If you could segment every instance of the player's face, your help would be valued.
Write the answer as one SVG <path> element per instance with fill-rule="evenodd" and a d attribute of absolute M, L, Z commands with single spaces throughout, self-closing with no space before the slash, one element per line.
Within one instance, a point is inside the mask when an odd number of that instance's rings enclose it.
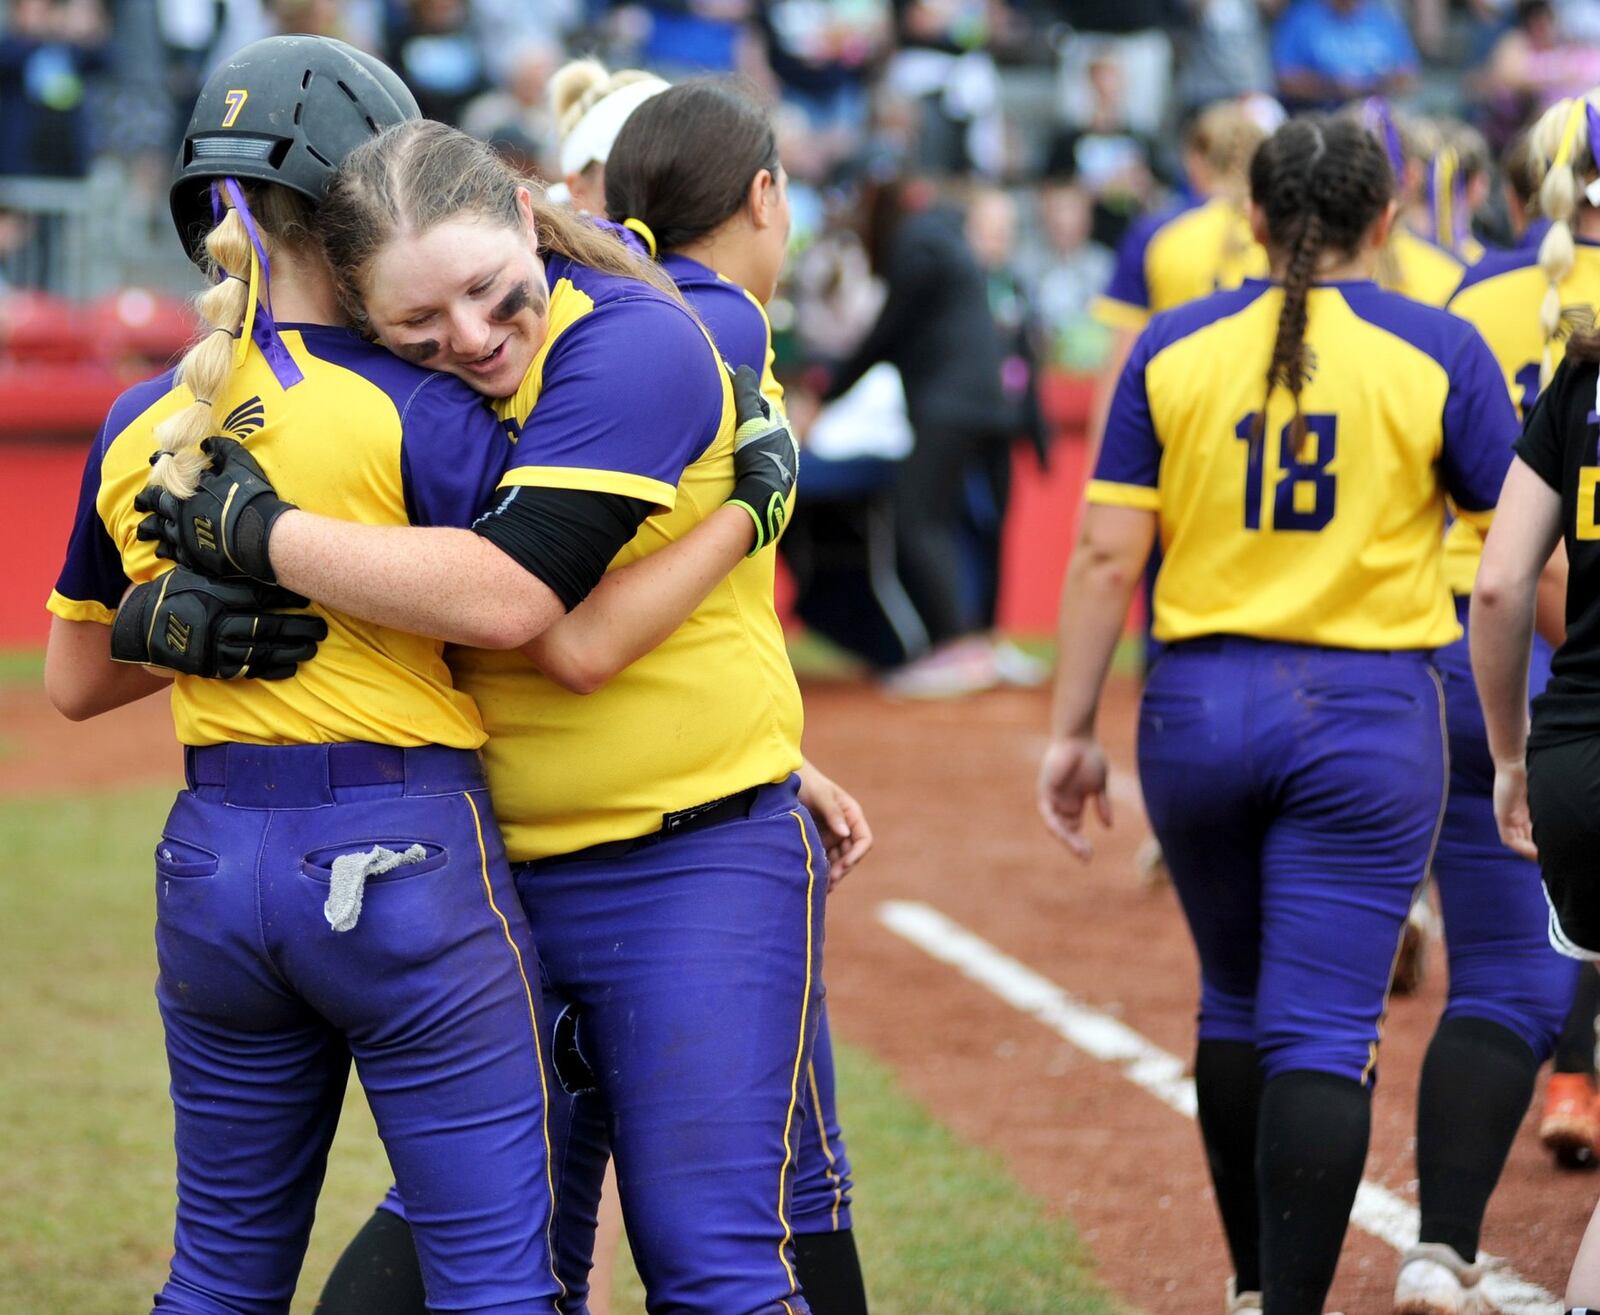
<path fill-rule="evenodd" d="M 469 215 L 445 221 L 422 233 L 398 235 L 381 250 L 371 265 L 365 299 L 368 317 L 382 345 L 415 364 L 451 373 L 482 394 L 495 398 L 513 395 L 547 334 L 548 292 L 542 265 L 535 252 L 530 211 L 523 229 Z"/>

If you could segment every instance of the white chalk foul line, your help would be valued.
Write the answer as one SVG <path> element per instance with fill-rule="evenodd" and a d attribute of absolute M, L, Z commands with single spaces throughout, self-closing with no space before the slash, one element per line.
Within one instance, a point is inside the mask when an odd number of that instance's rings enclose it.
<path fill-rule="evenodd" d="M 915 901 L 887 901 L 879 906 L 878 917 L 887 928 L 1038 1021 L 1094 1059 L 1118 1066 L 1124 1077 L 1189 1119 L 1196 1116 L 1195 1088 L 1182 1062 L 1119 1020 L 1079 1002 L 1065 990 L 999 950 L 928 904 Z M 1350 1220 L 1355 1226 L 1402 1252 L 1417 1242 L 1420 1221 L 1417 1209 L 1384 1187 L 1364 1180 L 1359 1187 Z M 1480 1256 L 1489 1267 L 1480 1283 L 1483 1295 L 1505 1315 L 1552 1315 L 1563 1307 L 1553 1294 L 1519 1276 L 1501 1259 Z"/>

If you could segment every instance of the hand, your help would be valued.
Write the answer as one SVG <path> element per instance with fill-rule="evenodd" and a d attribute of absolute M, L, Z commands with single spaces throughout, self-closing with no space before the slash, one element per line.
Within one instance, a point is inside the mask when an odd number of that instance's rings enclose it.
<path fill-rule="evenodd" d="M 827 892 L 832 892 L 872 847 L 874 838 L 860 804 L 846 791 L 807 761 L 803 764 L 800 774 L 799 800 L 811 813 L 823 838 L 829 863 Z"/>
<path fill-rule="evenodd" d="M 186 675 L 223 679 L 248 678 L 279 680 L 293 675 L 299 663 L 309 660 L 327 634 L 327 623 L 319 616 L 289 614 L 275 609 L 306 608 L 309 600 L 279 588 L 243 582 L 219 582 L 180 567 L 129 591 L 118 610 L 112 628 L 111 655 L 115 661 L 162 667 Z"/>
<path fill-rule="evenodd" d="M 1092 801 L 1101 823 L 1109 829 L 1113 821 L 1110 799 L 1107 792 L 1108 768 L 1103 751 L 1093 739 L 1085 737 L 1052 739 L 1041 762 L 1038 780 L 1038 809 L 1047 827 L 1078 858 L 1086 862 L 1092 857 L 1093 847 L 1082 833 L 1085 805 Z"/>
<path fill-rule="evenodd" d="M 267 547 L 274 522 L 294 505 L 281 499 L 258 465 L 239 442 L 213 436 L 203 441 L 202 448 L 212 459 L 211 468 L 200 475 L 197 492 L 183 500 L 152 486 L 141 491 L 134 503 L 136 510 L 149 513 L 138 525 L 137 538 L 157 543 L 156 555 L 213 578 L 250 578 L 271 584 L 275 579 Z"/>
<path fill-rule="evenodd" d="M 1528 802 L 1526 765 L 1522 761 L 1505 764 L 1497 763 L 1493 789 L 1493 806 L 1500 839 L 1505 846 L 1523 858 L 1537 862 L 1538 853 L 1533 841 L 1531 818 Z"/>
<path fill-rule="evenodd" d="M 798 476 L 799 448 L 782 414 L 774 415 L 760 392 L 758 375 L 748 366 L 740 366 L 734 374 L 733 387 L 738 427 L 734 447 L 735 485 L 727 501 L 746 509 L 755 523 L 755 543 L 748 555 L 752 556 L 781 537 L 786 519 L 786 504 Z"/>

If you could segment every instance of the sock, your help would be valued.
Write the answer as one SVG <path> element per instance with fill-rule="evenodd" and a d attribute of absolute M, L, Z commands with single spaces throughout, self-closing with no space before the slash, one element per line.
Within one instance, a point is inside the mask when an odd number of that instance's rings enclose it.
<path fill-rule="evenodd" d="M 814 1315 L 867 1315 L 867 1302 L 857 1250 L 852 1231 L 845 1229 L 832 1232 L 794 1235 L 797 1276 L 802 1292 Z"/>
<path fill-rule="evenodd" d="M 336 1263 L 314 1309 L 317 1315 L 421 1315 L 427 1315 L 425 1292 L 409 1224 L 391 1211 L 378 1209 L 354 1237 Z"/>
<path fill-rule="evenodd" d="M 1559 1038 L 1554 1056 L 1554 1072 L 1594 1075 L 1596 1046 L 1595 1015 L 1600 1012 L 1600 973 L 1586 969 L 1580 974 L 1572 1003 Z"/>
<path fill-rule="evenodd" d="M 1198 1118 L 1211 1177 L 1234 1269 L 1237 1291 L 1260 1291 L 1260 1216 L 1255 1158 L 1262 1082 L 1255 1044 L 1248 1042 L 1203 1040 L 1197 1046 L 1194 1072 L 1198 1106 Z"/>
<path fill-rule="evenodd" d="M 1365 1158 L 1370 1131 L 1370 1091 L 1353 1079 L 1315 1071 L 1291 1071 L 1266 1080 L 1262 1089 L 1257 1148 L 1257 1167 L 1261 1205 L 1261 1258 L 1265 1315 L 1321 1315 L 1334 1274 Z"/>
<path fill-rule="evenodd" d="M 1484 1019 L 1460 1017 L 1443 1020 L 1431 1041 L 1422 1069 L 1417 1118 L 1417 1165 L 1420 1189 L 1421 1241 L 1448 1244 L 1470 1265 L 1476 1258 L 1483 1215 L 1533 1092 L 1539 1061 L 1525 1042 L 1504 1026 Z"/>

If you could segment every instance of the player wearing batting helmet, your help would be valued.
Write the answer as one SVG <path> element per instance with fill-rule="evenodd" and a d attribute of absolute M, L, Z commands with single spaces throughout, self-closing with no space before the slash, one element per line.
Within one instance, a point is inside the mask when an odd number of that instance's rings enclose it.
<path fill-rule="evenodd" d="M 90 452 L 72 543 L 55 592 L 46 682 L 58 704 L 83 715 L 162 687 L 138 665 L 157 660 L 178 668 L 172 704 L 188 776 L 156 847 L 158 994 L 172 1076 L 179 1193 L 173 1262 L 154 1310 L 192 1315 L 227 1310 L 288 1312 L 353 1057 L 412 1216 L 429 1299 L 438 1309 L 554 1314 L 559 1288 L 547 1239 L 553 1215 L 535 998 L 538 963 L 491 812 L 477 749 L 485 739 L 479 711 L 450 675 L 439 642 L 330 607 L 285 617 L 262 609 L 304 606 L 259 568 L 261 541 L 285 507 L 257 471 L 268 468 L 301 503 L 325 514 L 359 518 L 379 535 L 407 525 L 466 526 L 492 495 L 509 449 L 501 426 L 459 381 L 405 364 L 342 327 L 335 285 L 315 239 L 319 208 L 336 163 L 363 141 L 418 114 L 410 95 L 388 69 L 336 40 L 283 36 L 244 48 L 207 81 L 186 134 L 172 205 L 186 247 L 218 280 L 199 302 L 210 328 L 178 367 L 119 398 Z M 185 503 L 185 529 L 235 576 L 256 568 L 258 584 L 216 585 L 163 564 L 139 531 L 140 509 L 196 491 L 208 458 L 196 443 L 208 434 L 211 455 L 231 448 L 241 475 L 227 504 Z"/>

